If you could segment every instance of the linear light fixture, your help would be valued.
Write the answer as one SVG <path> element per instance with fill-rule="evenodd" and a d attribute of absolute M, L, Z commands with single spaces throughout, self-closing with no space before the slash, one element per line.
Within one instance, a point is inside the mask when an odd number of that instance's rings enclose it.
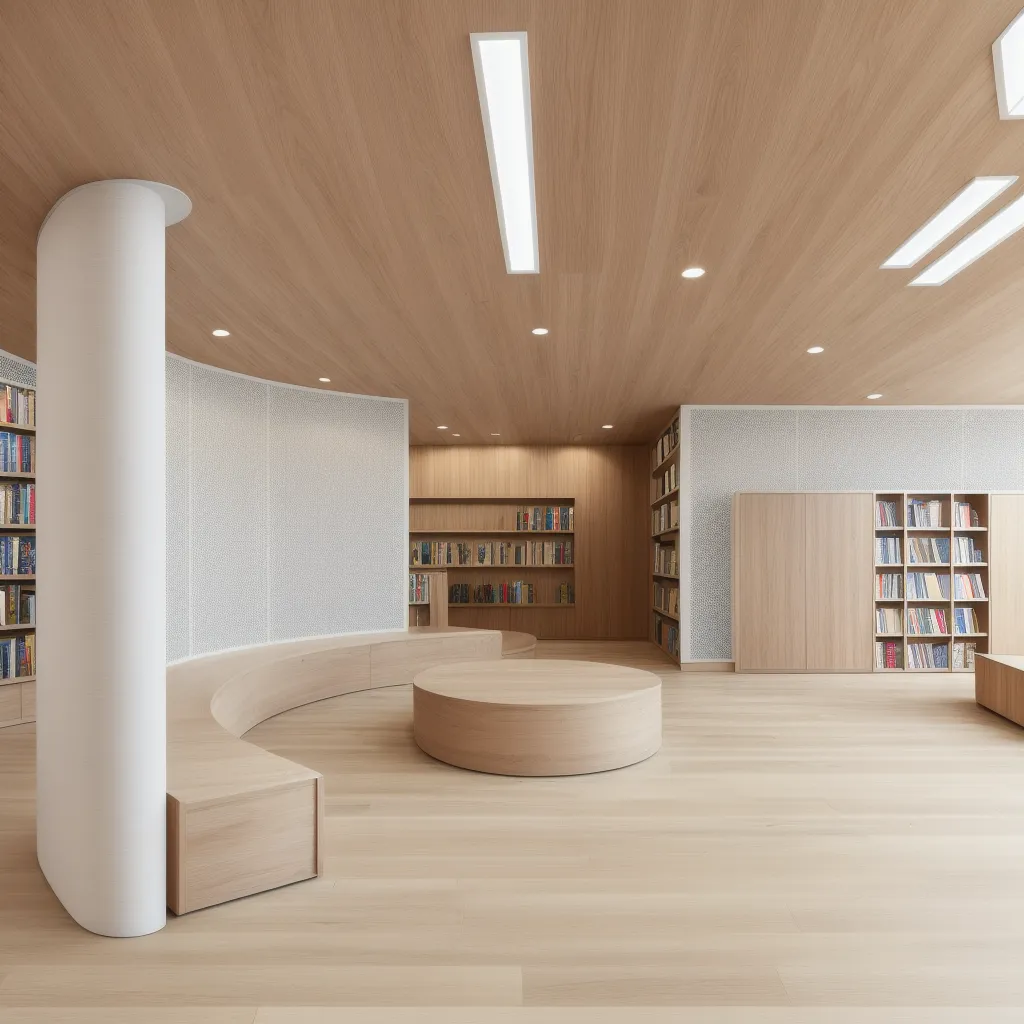
<path fill-rule="evenodd" d="M 993 248 L 1024 227 L 1024 195 L 1010 203 L 924 270 L 920 275 L 909 283 L 913 286 L 937 286 L 943 284 Z"/>
<path fill-rule="evenodd" d="M 910 268 L 1017 180 L 1017 176 L 991 176 L 987 177 L 976 177 L 882 264 L 882 268 Z"/>
<path fill-rule="evenodd" d="M 539 273 L 539 258 L 533 156 L 532 124 L 527 43 L 527 33 L 523 32 L 473 33 L 470 37 L 489 161 L 507 270 L 508 274 Z"/>
<path fill-rule="evenodd" d="M 993 59 L 1000 119 L 1024 119 L 1024 11 L 1021 11 L 993 44 Z"/>

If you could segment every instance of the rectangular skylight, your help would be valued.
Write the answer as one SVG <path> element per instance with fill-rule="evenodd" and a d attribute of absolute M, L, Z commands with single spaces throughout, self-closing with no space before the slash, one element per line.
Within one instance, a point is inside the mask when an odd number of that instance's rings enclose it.
<path fill-rule="evenodd" d="M 1000 115 L 1001 119 L 1017 119 L 1024 118 L 1024 12 L 1022 10 L 993 44 L 993 58 Z"/>
<path fill-rule="evenodd" d="M 963 239 L 949 251 L 929 266 L 916 278 L 909 283 L 915 286 L 930 286 L 941 285 L 1019 230 L 1024 226 L 1024 195 L 1010 203 L 976 230 Z"/>
<path fill-rule="evenodd" d="M 503 249 L 508 273 L 539 273 L 539 259 L 533 161 L 532 125 L 526 31 L 525 32 L 473 33 L 470 37 Z"/>
<path fill-rule="evenodd" d="M 882 264 L 882 268 L 908 268 L 916 263 L 1017 180 L 1016 176 L 976 177 Z"/>

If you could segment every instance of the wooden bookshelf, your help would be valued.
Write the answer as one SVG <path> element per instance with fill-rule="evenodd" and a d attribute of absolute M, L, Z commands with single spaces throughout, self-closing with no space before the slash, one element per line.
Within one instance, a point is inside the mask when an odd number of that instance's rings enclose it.
<path fill-rule="evenodd" d="M 34 674 L 0 679 L 0 728 L 35 721 L 35 694 L 36 678 Z M 34 639 L 36 627 L 34 623 L 15 623 L 0 626 L 0 641 L 14 640 L 15 653 L 18 638 L 31 635 Z M 16 537 L 35 533 L 36 527 L 34 523 L 10 523 L 0 521 L 0 537 Z M 35 482 L 35 473 L 0 471 L 0 486 Z M 36 431 L 35 425 L 10 423 L 0 420 L 0 432 L 17 434 L 33 437 Z M 36 578 L 34 574 L 2 574 L 0 580 L 3 585 L 26 584 L 33 591 Z M 35 394 L 35 389 L 10 381 L 0 379 L 0 389 L 11 387 Z M 5 518 L 0 509 L 0 520 Z"/>
<path fill-rule="evenodd" d="M 574 611 L 576 592 L 575 500 L 570 497 L 520 497 L 514 498 L 419 498 L 410 500 L 410 573 L 442 570 L 447 574 L 445 587 L 448 621 L 453 625 L 479 626 L 485 623 L 493 628 L 518 629 L 540 636 L 564 634 L 564 627 L 549 628 L 545 616 L 554 611 Z M 483 587 L 497 588 L 504 584 L 519 584 L 523 601 L 483 600 Z M 449 545 L 443 551 L 429 550 L 426 561 L 422 545 Z M 530 509 L 530 529 L 525 527 L 522 511 Z M 451 592 L 455 587 L 464 587 L 468 600 Z M 527 592 L 532 587 L 533 601 L 527 600 Z M 494 614 L 505 616 L 496 622 Z"/>
<path fill-rule="evenodd" d="M 449 623 L 448 612 L 448 585 L 447 570 L 423 570 L 418 567 L 410 566 L 409 607 L 409 626 L 422 626 L 447 627 Z M 423 580 L 426 580 L 426 595 L 423 594 Z M 419 587 L 415 586 L 418 579 Z"/>
<path fill-rule="evenodd" d="M 651 606 L 649 639 L 676 665 L 681 663 L 679 570 L 681 537 L 680 530 L 680 419 L 678 411 L 671 421 L 658 435 L 653 444 L 650 455 L 650 498 L 651 514 L 649 559 Z"/>
<path fill-rule="evenodd" d="M 922 671 L 973 672 L 962 649 L 973 642 L 976 654 L 989 653 L 989 526 L 990 495 L 982 493 L 924 492 L 875 492 L 873 506 L 875 546 L 874 563 L 875 642 L 895 646 L 874 651 L 874 671 Z M 880 630 L 879 609 L 888 609 L 898 628 L 884 632 Z M 957 580 L 968 574 L 980 582 L 984 596 L 975 595 Z M 887 540 L 898 547 L 886 562 L 881 558 L 880 542 Z M 882 521 L 880 502 L 895 508 L 895 522 Z M 957 612 L 968 615 L 967 631 L 957 631 Z M 880 578 L 885 575 L 894 585 L 883 598 Z M 968 505 L 972 520 L 956 517 L 956 510 Z M 918 513 L 912 521 L 910 507 L 925 511 L 924 522 Z M 911 647 L 925 657 L 912 658 Z M 927 584 L 923 593 L 919 583 Z"/>

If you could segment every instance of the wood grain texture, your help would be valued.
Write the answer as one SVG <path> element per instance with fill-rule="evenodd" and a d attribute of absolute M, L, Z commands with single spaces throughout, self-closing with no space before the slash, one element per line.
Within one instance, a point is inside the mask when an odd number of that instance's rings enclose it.
<path fill-rule="evenodd" d="M 736 671 L 804 670 L 807 666 L 806 605 L 805 494 L 736 493 L 732 504 L 732 561 L 733 649 Z"/>
<path fill-rule="evenodd" d="M 502 659 L 534 658 L 538 641 L 535 636 L 524 632 L 507 631 L 502 633 Z"/>
<path fill-rule="evenodd" d="M 653 756 L 661 746 L 661 681 L 657 676 L 639 669 L 582 661 L 556 660 L 504 661 L 443 665 L 418 673 L 413 680 L 413 735 L 419 747 L 437 760 L 473 771 L 519 776 L 557 776 L 602 772 L 624 767 Z"/>
<path fill-rule="evenodd" d="M 1020 726 L 1024 726 L 1024 656 L 977 655 L 975 669 L 975 697 L 978 704 Z"/>
<path fill-rule="evenodd" d="M 952 674 L 680 674 L 649 643 L 539 643 L 539 656 L 618 662 L 653 671 L 663 679 L 664 743 L 657 757 L 610 775 L 525 780 L 476 774 L 440 765 L 417 749 L 410 734 L 411 687 L 367 690 L 296 709 L 262 723 L 246 738 L 286 758 L 299 757 L 324 774 L 327 791 L 325 871 L 320 879 L 171 920 L 162 932 L 134 941 L 114 941 L 82 932 L 51 895 L 36 863 L 33 802 L 35 726 L 17 726 L 0 734 L 0 857 L 0 1019 L 15 1024 L 323 1024 L 738 1024 L 1019 1024 L 1024 1006 L 1021 941 L 1024 769 L 1019 728 L 976 705 L 971 677 Z"/>
<path fill-rule="evenodd" d="M 27 721 L 34 721 L 36 716 L 36 682 L 21 683 L 22 715 L 23 719 Z"/>
<path fill-rule="evenodd" d="M 640 639 L 648 636 L 647 539 L 649 527 L 647 447 L 640 446 L 507 446 L 459 447 L 413 446 L 410 450 L 410 498 L 466 497 L 479 498 L 573 498 L 576 513 L 574 534 L 576 609 L 448 609 L 452 625 L 521 631 L 548 638 Z"/>
<path fill-rule="evenodd" d="M 989 651 L 998 654 L 1024 654 L 1024 495 L 992 493 L 989 497 L 989 535 L 988 539 L 989 583 Z"/>
<path fill-rule="evenodd" d="M 2 5 L 0 84 L 6 141 L 0 152 L 0 315 L 6 348 L 33 356 L 35 236 L 48 209 L 68 189 L 95 178 L 133 176 L 171 182 L 192 196 L 195 211 L 168 237 L 167 338 L 171 351 L 230 369 L 310 386 L 326 375 L 338 390 L 411 397 L 411 438 L 434 443 L 441 423 L 477 444 L 499 430 L 507 443 L 646 441 L 679 402 L 855 403 L 879 387 L 888 403 L 1024 402 L 1017 360 L 1024 235 L 1018 234 L 941 289 L 906 289 L 912 271 L 879 271 L 879 264 L 977 173 L 1016 173 L 1020 160 L 1018 125 L 998 120 L 990 45 L 1021 8 L 1018 0 L 860 0 L 643 0 L 373 0 L 248 3 L 227 0 L 50 0 Z M 528 31 L 541 269 L 536 277 L 505 273 L 468 38 L 470 31 Z M 690 263 L 709 269 L 698 282 L 679 279 Z M 806 357 L 807 346 L 824 343 L 824 360 Z"/>
<path fill-rule="evenodd" d="M 0 686 L 0 726 L 7 726 L 20 723 L 22 716 L 22 704 L 21 689 L 23 684 L 17 683 L 8 683 Z"/>
<path fill-rule="evenodd" d="M 806 668 L 811 671 L 871 671 L 873 664 L 873 499 L 871 493 L 846 493 L 840 494 L 806 493 L 805 498 Z"/>

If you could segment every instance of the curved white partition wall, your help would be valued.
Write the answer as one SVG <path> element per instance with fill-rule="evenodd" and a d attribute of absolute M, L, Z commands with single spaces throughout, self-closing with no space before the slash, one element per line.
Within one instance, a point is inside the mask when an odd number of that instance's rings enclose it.
<path fill-rule="evenodd" d="M 37 266 L 37 355 L 41 404 L 38 422 L 39 468 L 38 551 L 37 847 L 39 864 L 55 893 L 74 919 L 91 931 L 113 936 L 141 935 L 161 928 L 165 921 L 165 585 L 164 470 L 165 227 L 188 215 L 189 199 L 168 186 L 136 181 L 101 181 L 79 187 L 59 200 L 40 229 Z"/>

